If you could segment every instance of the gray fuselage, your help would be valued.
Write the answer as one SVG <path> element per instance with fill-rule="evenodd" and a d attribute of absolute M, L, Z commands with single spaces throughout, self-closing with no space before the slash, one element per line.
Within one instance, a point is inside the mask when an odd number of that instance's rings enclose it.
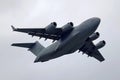
<path fill-rule="evenodd" d="M 66 54 L 70 54 L 81 48 L 85 43 L 85 40 L 93 33 L 94 33 L 98 26 L 100 22 L 100 19 L 98 18 L 93 18 L 89 19 L 85 21 L 81 24 L 75 27 L 74 28 L 69 34 L 70 35 L 68 35 L 63 39 L 61 39 L 49 46 L 41 51 L 35 60 L 35 62 L 41 61 L 42 62 L 52 59 L 62 56 Z"/>

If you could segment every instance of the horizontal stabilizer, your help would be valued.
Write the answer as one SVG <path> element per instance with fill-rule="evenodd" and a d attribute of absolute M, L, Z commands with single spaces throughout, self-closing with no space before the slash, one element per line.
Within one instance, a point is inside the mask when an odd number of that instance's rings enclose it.
<path fill-rule="evenodd" d="M 34 55 L 38 56 L 38 55 L 45 47 L 41 45 L 37 40 L 35 43 L 14 43 L 10 46 L 15 46 L 19 47 L 28 48 L 29 52 L 30 50 Z"/>
<path fill-rule="evenodd" d="M 33 45 L 34 47 L 35 43 L 13 43 L 12 46 L 22 47 L 27 48 L 32 48 Z"/>

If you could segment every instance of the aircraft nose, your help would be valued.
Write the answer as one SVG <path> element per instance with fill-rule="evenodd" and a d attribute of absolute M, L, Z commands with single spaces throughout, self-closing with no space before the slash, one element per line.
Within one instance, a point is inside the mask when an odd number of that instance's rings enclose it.
<path fill-rule="evenodd" d="M 78 28 L 83 31 L 85 32 L 83 33 L 87 36 L 90 36 L 91 34 L 95 32 L 95 31 L 98 27 L 100 23 L 101 19 L 100 21 L 100 18 L 96 17 L 92 17 L 94 18 L 91 18 L 85 21 L 81 24 L 80 24 Z"/>
<path fill-rule="evenodd" d="M 89 27 L 89 31 L 93 33 L 97 28 L 99 25 L 101 20 L 100 19 L 100 18 L 95 17 L 88 20 Z"/>
<path fill-rule="evenodd" d="M 97 25 L 99 25 L 101 20 L 99 20 L 101 19 L 96 17 L 91 19 L 92 20 L 94 25 L 97 27 L 99 26 Z"/>

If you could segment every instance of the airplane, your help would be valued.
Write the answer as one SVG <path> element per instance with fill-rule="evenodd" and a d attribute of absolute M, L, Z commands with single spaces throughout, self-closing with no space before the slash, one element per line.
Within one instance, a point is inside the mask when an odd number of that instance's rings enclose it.
<path fill-rule="evenodd" d="M 70 22 L 66 24 L 62 27 L 60 28 L 56 28 L 57 24 L 56 22 L 53 22 L 49 24 L 49 25 L 44 28 L 15 28 L 12 24 L 11 26 L 13 30 L 14 31 L 26 33 L 29 35 L 36 36 L 41 38 L 45 38 L 45 40 L 50 39 L 52 39 L 54 43 L 47 47 L 45 47 L 38 42 L 38 41 L 31 43 L 13 43 L 12 46 L 15 46 L 19 47 L 28 48 L 28 50 L 32 52 L 36 57 L 34 63 L 39 62 L 45 62 L 50 60 L 53 59 L 60 57 L 64 55 L 71 54 L 78 50 L 82 52 L 82 54 L 85 54 L 96 59 L 101 62 L 105 60 L 105 58 L 103 57 L 99 51 L 99 49 L 105 46 L 106 42 L 103 40 L 96 44 L 95 44 L 92 42 L 98 38 L 99 38 L 100 34 L 97 32 L 95 32 L 98 27 L 100 23 L 101 19 L 97 17 L 93 17 L 87 20 L 86 20 L 79 25 L 74 27 L 74 26 L 72 22 Z"/>

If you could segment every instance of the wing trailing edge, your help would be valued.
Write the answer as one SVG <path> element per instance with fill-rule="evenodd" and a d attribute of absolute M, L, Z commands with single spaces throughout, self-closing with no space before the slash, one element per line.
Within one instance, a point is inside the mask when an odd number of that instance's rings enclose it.
<path fill-rule="evenodd" d="M 105 59 L 99 51 L 90 38 L 88 38 L 85 43 L 81 49 L 78 50 L 80 50 L 84 53 L 91 57 L 93 57 L 99 61 L 101 62 L 105 60 Z"/>
<path fill-rule="evenodd" d="M 36 36 L 42 38 L 50 39 L 54 40 L 58 40 L 62 37 L 60 37 L 62 34 L 62 29 L 61 28 L 57 28 L 53 31 L 55 32 L 49 33 L 46 32 L 46 28 L 15 28 L 12 24 L 11 26 L 12 30 L 15 31 L 25 33 L 29 34 L 27 35 Z"/>

